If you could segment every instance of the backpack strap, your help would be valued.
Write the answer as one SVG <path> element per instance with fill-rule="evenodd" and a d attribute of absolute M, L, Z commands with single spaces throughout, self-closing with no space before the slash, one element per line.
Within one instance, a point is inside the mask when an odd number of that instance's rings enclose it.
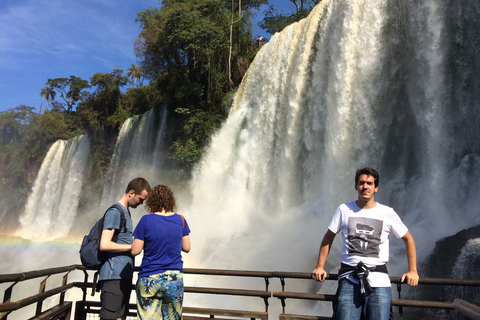
<path fill-rule="evenodd" d="M 108 209 L 113 208 L 117 209 L 120 213 L 121 217 L 120 224 L 120 230 L 123 225 L 125 233 L 127 229 L 126 224 L 127 221 L 126 220 L 124 211 L 124 207 L 117 202 L 117 203 L 114 204 Z M 129 213 L 130 215 L 130 212 Z"/>
<path fill-rule="evenodd" d="M 123 227 L 125 232 L 126 232 L 127 228 L 126 223 L 125 212 L 124 214 L 123 206 L 118 203 L 116 203 L 114 204 L 108 208 L 104 215 L 104 219 L 106 214 L 110 209 L 114 208 L 118 210 L 120 214 L 120 224 L 119 229 L 115 229 L 114 236 L 112 237 L 112 241 L 115 242 L 117 242 L 118 238 L 118 236 L 122 227 Z M 103 232 L 103 222 L 102 220 L 101 229 Z"/>
<path fill-rule="evenodd" d="M 182 231 L 185 226 L 185 218 L 183 217 L 184 216 L 179 214 L 180 218 L 181 216 L 182 222 Z"/>

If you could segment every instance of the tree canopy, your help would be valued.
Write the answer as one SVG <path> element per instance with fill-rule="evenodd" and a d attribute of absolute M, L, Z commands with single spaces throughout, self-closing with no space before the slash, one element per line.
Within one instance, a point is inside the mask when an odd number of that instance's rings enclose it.
<path fill-rule="evenodd" d="M 88 81 L 75 76 L 48 79 L 45 87 L 40 89 L 40 97 L 47 101 L 46 109 L 36 113 L 34 107 L 23 105 L 0 112 L 0 165 L 2 177 L 0 190 L 8 191 L 13 184 L 17 194 L 26 196 L 31 188 L 42 161 L 51 144 L 60 139 L 69 139 L 80 134 L 89 134 L 92 141 L 94 168 L 90 177 L 92 189 L 100 184 L 107 171 L 119 129 L 127 118 L 140 114 L 159 104 L 169 106 L 172 132 L 169 151 L 171 161 L 188 172 L 199 159 L 211 136 L 219 126 L 228 113 L 229 103 L 244 73 L 260 48 L 253 45 L 252 18 L 262 4 L 268 4 L 269 0 L 163 0 L 158 8 L 152 8 L 136 14 L 142 29 L 135 43 L 134 49 L 138 59 L 139 66 L 132 64 L 125 75 L 123 68 L 116 65 L 110 73 L 95 73 Z M 272 5 L 265 13 L 261 26 L 272 34 L 290 23 L 305 17 L 319 0 L 290 0 L 297 10 L 291 14 L 279 13 Z M 9 202 L 1 201 L 2 205 L 11 209 Z M 142 79 L 148 82 L 145 86 Z"/>
<path fill-rule="evenodd" d="M 295 7 L 295 11 L 291 13 L 286 13 L 282 11 L 278 11 L 274 5 L 270 5 L 264 13 L 264 18 L 259 24 L 260 27 L 270 34 L 274 34 L 283 30 L 287 26 L 306 17 L 311 11 L 321 0 L 289 0 Z"/>

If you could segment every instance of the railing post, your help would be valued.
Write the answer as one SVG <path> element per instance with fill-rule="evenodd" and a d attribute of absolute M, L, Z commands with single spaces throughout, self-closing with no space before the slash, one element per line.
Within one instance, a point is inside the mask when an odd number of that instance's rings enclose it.
<path fill-rule="evenodd" d="M 77 301 L 75 305 L 75 311 L 74 320 L 85 320 L 87 316 L 85 301 Z"/>
<path fill-rule="evenodd" d="M 282 314 L 285 314 L 286 302 L 284 298 L 281 298 L 283 299 L 279 299 L 281 300 L 282 310 Z M 281 286 L 282 288 L 282 292 L 286 291 L 285 290 L 285 279 L 284 277 L 280 277 Z"/>
<path fill-rule="evenodd" d="M 40 284 L 39 290 L 39 294 L 44 293 L 45 291 L 46 286 L 46 282 L 49 277 L 48 275 Z M 37 303 L 36 312 L 36 316 L 40 315 L 42 311 L 43 304 L 43 300 L 39 300 Z"/>
<path fill-rule="evenodd" d="M 82 300 L 85 301 L 86 301 L 87 292 L 87 288 L 82 288 L 83 294 Z M 84 282 L 87 283 L 88 283 L 88 272 L 85 270 L 83 270 L 84 274 Z"/>
<path fill-rule="evenodd" d="M 401 284 L 399 283 L 397 283 L 397 286 L 398 298 L 401 299 Z M 399 310 L 400 318 L 402 320 L 403 318 L 403 306 L 399 306 Z"/>
<path fill-rule="evenodd" d="M 69 272 L 68 272 L 63 276 L 62 285 L 63 286 L 65 286 L 67 284 L 68 280 L 68 276 Z M 65 296 L 66 292 L 62 292 L 60 295 L 59 304 L 63 304 L 65 299 Z"/>
<path fill-rule="evenodd" d="M 4 303 L 10 302 L 13 289 L 13 287 L 19 282 L 17 281 L 13 283 L 12 284 L 12 285 L 7 288 L 4 293 L 4 297 L 3 302 Z M 8 315 L 12 312 L 10 311 L 5 311 L 7 312 L 0 313 L 0 319 L 5 320 L 7 320 Z"/>
<path fill-rule="evenodd" d="M 265 307 L 265 312 L 268 312 L 269 302 L 268 303 L 268 298 L 262 298 L 264 299 Z"/>
<path fill-rule="evenodd" d="M 269 302 L 268 303 L 268 298 L 264 298 L 265 310 L 265 312 L 268 312 Z M 268 291 L 269 287 L 269 278 L 267 277 L 265 277 L 266 291 Z"/>
<path fill-rule="evenodd" d="M 282 314 L 285 314 L 285 310 L 286 304 L 285 300 L 287 299 L 284 298 L 280 298 L 282 307 Z"/>

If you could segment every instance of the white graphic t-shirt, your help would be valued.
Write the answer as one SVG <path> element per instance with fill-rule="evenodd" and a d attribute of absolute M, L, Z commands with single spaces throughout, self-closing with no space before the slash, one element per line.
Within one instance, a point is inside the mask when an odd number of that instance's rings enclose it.
<path fill-rule="evenodd" d="M 356 201 L 352 202 L 340 205 L 337 209 L 328 228 L 336 234 L 341 231 L 342 234 L 343 246 L 341 254 L 341 262 L 351 266 L 355 266 L 361 261 L 368 267 L 373 267 L 387 263 L 389 259 L 389 240 L 388 238 L 391 232 L 398 238 L 404 237 L 408 230 L 401 220 L 397 213 L 390 207 L 377 203 L 375 207 L 370 209 L 362 209 L 357 206 Z M 386 287 L 390 286 L 390 281 L 387 274 L 379 272 L 371 272 L 369 276 L 369 282 L 372 287 Z"/>

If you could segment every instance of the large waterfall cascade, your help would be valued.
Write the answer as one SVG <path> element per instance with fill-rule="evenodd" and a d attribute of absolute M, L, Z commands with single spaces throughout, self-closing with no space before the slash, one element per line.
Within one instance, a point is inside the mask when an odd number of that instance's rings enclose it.
<path fill-rule="evenodd" d="M 177 193 L 178 212 L 185 216 L 191 228 L 192 251 L 183 257 L 187 267 L 196 267 L 309 272 L 314 269 L 320 242 L 336 207 L 341 203 L 355 199 L 354 174 L 357 167 L 372 166 L 380 172 L 380 185 L 376 200 L 395 209 L 409 228 L 416 241 L 419 264 L 430 254 L 436 241 L 471 226 L 479 224 L 480 190 L 480 62 L 478 55 L 480 48 L 480 2 L 476 0 L 375 1 L 323 0 L 306 19 L 291 25 L 273 36 L 259 52 L 248 70 L 235 98 L 229 117 L 213 138 L 200 163 L 195 169 L 188 194 Z M 126 121 L 119 136 L 103 198 L 106 207 L 117 199 L 131 178 L 144 175 L 153 185 L 162 182 L 164 118 L 152 109 L 148 113 Z M 402 240 L 391 239 L 389 271 L 394 277 L 406 271 L 407 265 Z M 37 223 L 50 231 L 50 224 L 58 221 L 42 215 L 26 213 L 22 218 L 22 228 Z M 338 271 L 340 240 L 335 240 L 327 265 L 327 272 Z M 45 187 L 44 192 L 52 192 L 45 182 L 33 188 Z M 180 188 L 172 184 L 174 192 Z"/>
<path fill-rule="evenodd" d="M 15 234 L 28 239 L 48 240 L 66 237 L 69 233 L 76 215 L 84 182 L 91 170 L 91 161 L 90 157 L 91 149 L 88 136 L 84 135 L 68 140 L 57 140 L 50 148 L 43 162 L 26 205 L 24 214 L 20 217 L 20 227 Z"/>
<path fill-rule="evenodd" d="M 480 47 L 477 16 L 480 12 L 480 5 L 474 1 L 325 1 L 320 3 L 308 17 L 273 36 L 257 55 L 238 91 L 230 116 L 212 141 L 192 180 L 192 203 L 184 213 L 192 222 L 192 245 L 198 248 L 185 258 L 192 264 L 224 268 L 282 269 L 308 271 L 314 268 L 320 241 L 338 204 L 356 199 L 353 179 L 356 168 L 372 166 L 380 172 L 380 186 L 376 200 L 395 208 L 414 235 L 420 261 L 430 253 L 436 240 L 470 226 L 480 223 L 478 212 L 480 183 L 480 77 L 480 64 L 475 56 Z M 406 270 L 406 260 L 402 241 L 391 239 L 391 271 L 397 275 Z M 340 241 L 336 240 L 329 260 L 331 272 L 337 270 Z"/>
<path fill-rule="evenodd" d="M 167 136 L 167 108 L 163 105 L 160 107 L 153 108 L 144 114 L 127 119 L 121 128 L 116 144 L 102 198 L 102 207 L 106 208 L 119 199 L 126 187 L 129 181 L 137 177 L 144 177 L 152 184 L 158 184 L 162 179 L 162 169 L 165 165 L 168 159 L 165 152 L 166 145 L 165 140 Z"/>

